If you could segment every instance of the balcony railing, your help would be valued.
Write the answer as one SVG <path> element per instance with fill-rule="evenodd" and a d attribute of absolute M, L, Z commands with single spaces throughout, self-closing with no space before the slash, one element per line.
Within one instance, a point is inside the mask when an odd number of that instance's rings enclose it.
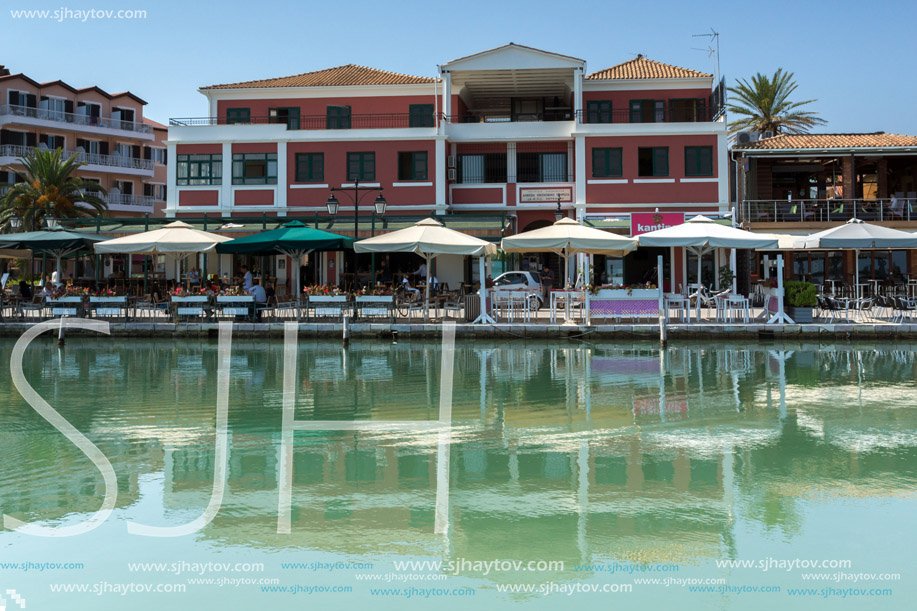
<path fill-rule="evenodd" d="M 102 198 L 107 201 L 110 206 L 115 205 L 133 208 L 153 208 L 155 199 L 151 196 L 124 194 L 108 194 Z"/>
<path fill-rule="evenodd" d="M 741 221 L 750 223 L 811 222 L 843 222 L 855 218 L 868 222 L 877 221 L 917 221 L 917 198 L 911 197 L 898 199 L 877 199 L 873 200 L 851 199 L 770 200 L 743 200 L 740 212 Z"/>
<path fill-rule="evenodd" d="M 576 111 L 577 121 L 582 124 L 611 124 L 634 123 L 677 123 L 710 122 L 714 120 L 714 115 L 709 108 L 681 109 L 655 109 L 650 112 L 637 112 L 626 109 L 614 109 L 610 111 L 600 111 L 580 110 Z"/>
<path fill-rule="evenodd" d="M 325 115 L 305 115 L 281 120 L 275 117 L 259 116 L 241 120 L 237 118 L 217 117 L 175 118 L 170 119 L 170 126 L 177 127 L 231 125 L 254 125 L 275 124 L 286 125 L 287 130 L 331 130 L 405 128 L 423 127 L 434 128 L 434 116 L 420 116 L 407 113 L 384 113 L 382 114 L 353 114 L 348 117 L 329 117 Z"/>
<path fill-rule="evenodd" d="M 443 120 L 449 123 L 456 124 L 497 123 L 533 122 L 573 121 L 574 113 L 570 110 L 559 110 L 557 111 L 549 111 L 538 113 L 519 113 L 513 114 L 508 112 L 504 113 L 471 114 L 453 115 L 443 115 Z"/>
<path fill-rule="evenodd" d="M 72 125 L 113 129 L 145 134 L 152 134 L 152 127 L 147 124 L 110 118 L 96 117 L 53 110 L 5 104 L 0 106 L 0 116 L 16 116 L 67 123 Z"/>
<path fill-rule="evenodd" d="M 62 158 L 67 159 L 73 156 L 77 156 L 79 160 L 92 165 L 134 169 L 151 171 L 154 169 L 153 162 L 149 160 L 118 155 L 106 155 L 72 151 L 64 151 Z M 10 156 L 19 158 L 24 157 L 37 148 L 20 145 L 1 145 L 0 150 L 0 157 Z"/>

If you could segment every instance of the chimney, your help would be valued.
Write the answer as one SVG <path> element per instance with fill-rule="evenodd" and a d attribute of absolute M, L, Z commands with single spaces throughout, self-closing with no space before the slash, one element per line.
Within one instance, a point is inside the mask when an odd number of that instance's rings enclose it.
<path fill-rule="evenodd" d="M 0 76 L 6 76 L 10 75 L 10 71 L 3 65 L 0 65 Z"/>

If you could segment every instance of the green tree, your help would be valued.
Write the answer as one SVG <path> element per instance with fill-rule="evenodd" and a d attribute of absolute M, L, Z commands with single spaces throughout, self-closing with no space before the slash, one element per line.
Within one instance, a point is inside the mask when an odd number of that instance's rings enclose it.
<path fill-rule="evenodd" d="M 84 164 L 76 155 L 64 159 L 62 149 L 48 150 L 34 149 L 18 161 L 24 168 L 6 167 L 2 169 L 15 173 L 18 179 L 0 199 L 0 230 L 9 231 L 10 219 L 17 213 L 22 220 L 23 227 L 27 230 L 42 228 L 45 215 L 51 213 L 58 218 L 71 218 L 92 217 L 107 209 L 107 203 L 101 196 L 107 192 L 97 183 L 73 175 Z"/>
<path fill-rule="evenodd" d="M 793 103 L 789 98 L 797 88 L 793 73 L 779 68 L 772 77 L 759 73 L 753 76 L 750 82 L 738 78 L 736 86 L 727 88 L 730 95 L 728 112 L 741 117 L 728 124 L 730 133 L 746 130 L 753 130 L 759 132 L 770 131 L 776 134 L 805 134 L 813 127 L 827 123 L 814 112 L 800 109 L 802 107 L 818 100 L 807 100 Z"/>

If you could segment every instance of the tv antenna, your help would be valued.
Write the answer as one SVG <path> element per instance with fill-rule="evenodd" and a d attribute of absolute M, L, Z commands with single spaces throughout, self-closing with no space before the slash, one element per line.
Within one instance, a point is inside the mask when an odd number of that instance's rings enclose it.
<path fill-rule="evenodd" d="M 706 52 L 709 58 L 715 58 L 715 81 L 718 82 L 721 77 L 719 39 L 719 33 L 712 28 L 710 33 L 692 35 L 692 37 L 705 37 L 709 39 L 707 47 L 702 49 L 700 48 L 693 48 L 691 49 Z"/>

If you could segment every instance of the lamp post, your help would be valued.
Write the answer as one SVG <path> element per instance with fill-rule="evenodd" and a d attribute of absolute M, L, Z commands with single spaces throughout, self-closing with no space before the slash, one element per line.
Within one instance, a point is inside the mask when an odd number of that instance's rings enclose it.
<path fill-rule="evenodd" d="M 359 212 L 360 198 L 360 181 L 355 179 L 353 187 L 331 188 L 331 194 L 326 203 L 327 210 L 330 216 L 334 216 L 338 214 L 340 204 L 334 194 L 336 191 L 345 192 L 353 191 L 353 195 L 348 194 L 354 205 L 354 239 L 358 239 Z M 384 215 L 386 209 L 387 203 L 382 193 L 383 189 L 379 188 L 363 188 L 364 194 L 374 192 L 379 192 L 373 203 L 376 215 Z M 357 253 L 354 248 L 352 272 L 354 275 L 354 284 L 356 284 L 357 262 Z"/>
<path fill-rule="evenodd" d="M 10 217 L 9 221 L 11 229 L 17 233 L 22 226 L 23 222 L 22 218 L 16 212 Z"/>
<path fill-rule="evenodd" d="M 44 219 L 47 229 L 54 231 L 60 229 L 60 221 L 50 212 L 45 215 Z"/>
<path fill-rule="evenodd" d="M 559 221 L 565 217 L 565 213 L 562 211 L 561 204 L 561 198 L 562 197 L 558 196 L 556 205 L 558 206 L 554 212 L 555 223 Z"/>

